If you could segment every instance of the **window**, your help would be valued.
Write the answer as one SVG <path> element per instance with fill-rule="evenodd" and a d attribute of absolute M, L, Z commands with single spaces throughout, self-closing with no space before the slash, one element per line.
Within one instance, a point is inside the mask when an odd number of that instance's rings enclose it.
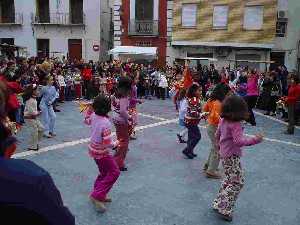
<path fill-rule="evenodd" d="M 83 0 L 70 0 L 70 20 L 71 24 L 83 24 L 84 20 L 83 13 Z"/>
<path fill-rule="evenodd" d="M 135 9 L 136 20 L 153 20 L 153 9 L 154 5 L 153 0 L 136 0 L 136 4 Z"/>
<path fill-rule="evenodd" d="M 39 23 L 50 23 L 50 15 L 49 4 L 49 0 L 38 0 L 37 3 L 37 18 Z"/>
<path fill-rule="evenodd" d="M 246 6 L 244 16 L 244 29 L 249 30 L 258 30 L 262 29 L 263 23 L 263 6 Z"/>
<path fill-rule="evenodd" d="M 194 27 L 196 26 L 197 18 L 197 4 L 183 4 L 182 9 L 182 27 Z"/>
<path fill-rule="evenodd" d="M 286 33 L 287 25 L 287 21 L 284 20 L 280 21 L 282 20 L 278 20 L 276 24 L 276 37 L 285 37 Z"/>
<path fill-rule="evenodd" d="M 278 10 L 280 11 L 281 10 L 286 11 L 284 10 L 288 10 L 288 0 L 278 0 Z"/>
<path fill-rule="evenodd" d="M 14 23 L 15 21 L 15 10 L 14 1 L 8 0 L 1 0 L 0 3 L 0 23 Z"/>
<path fill-rule="evenodd" d="M 213 17 L 213 28 L 217 28 L 215 29 L 222 28 L 226 28 L 228 23 L 228 15 L 229 7 L 226 5 L 222 5 L 217 6 L 214 6 Z"/>

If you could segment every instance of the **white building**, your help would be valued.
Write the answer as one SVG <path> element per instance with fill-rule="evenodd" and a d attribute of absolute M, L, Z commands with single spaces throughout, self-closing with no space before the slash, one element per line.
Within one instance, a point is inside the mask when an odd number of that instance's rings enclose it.
<path fill-rule="evenodd" d="M 294 71 L 292 70 L 300 71 L 300 22 L 299 24 L 300 18 L 299 8 L 300 6 L 300 0 L 278 0 L 278 14 L 276 32 L 276 37 L 274 43 L 275 45 L 271 53 L 271 59 L 275 61 L 280 65 L 286 65 L 288 71 Z"/>
<path fill-rule="evenodd" d="M 26 47 L 28 56 L 58 56 L 63 55 L 78 59 L 82 58 L 86 60 L 95 60 L 104 59 L 107 54 L 108 45 L 101 36 L 101 34 L 110 34 L 110 27 L 105 24 L 101 19 L 111 18 L 111 16 L 101 16 L 105 13 L 111 14 L 111 10 L 108 5 L 109 0 L 1 0 L 0 3 L 0 37 L 1 43 L 6 43 Z M 100 7 L 108 7 L 105 9 Z M 107 1 L 107 4 L 102 2 Z"/>

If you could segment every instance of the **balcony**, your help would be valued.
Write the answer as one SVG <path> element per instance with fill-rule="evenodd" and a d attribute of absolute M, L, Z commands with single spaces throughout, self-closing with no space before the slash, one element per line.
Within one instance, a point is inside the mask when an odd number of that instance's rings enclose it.
<path fill-rule="evenodd" d="M 10 25 L 8 26 L 15 25 L 23 25 L 23 14 L 21 13 L 17 13 L 13 14 L 9 16 L 3 16 L 5 15 L 0 16 L 0 26 L 5 26 Z"/>
<path fill-rule="evenodd" d="M 135 36 L 157 36 L 159 35 L 158 28 L 158 21 L 156 20 L 130 20 L 129 22 L 129 26 L 128 35 Z"/>
<path fill-rule="evenodd" d="M 32 24 L 35 25 L 52 25 L 71 26 L 84 26 L 85 24 L 85 17 L 86 17 L 84 13 L 81 15 L 73 16 L 69 14 L 71 13 L 51 13 L 47 16 L 41 16 L 33 14 L 32 15 Z"/>

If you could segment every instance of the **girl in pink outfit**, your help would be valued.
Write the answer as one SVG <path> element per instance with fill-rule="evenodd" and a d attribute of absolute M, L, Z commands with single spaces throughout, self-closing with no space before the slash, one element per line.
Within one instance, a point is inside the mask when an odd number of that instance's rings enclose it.
<path fill-rule="evenodd" d="M 218 126 L 216 133 L 216 141 L 219 147 L 219 153 L 224 170 L 224 177 L 218 194 L 213 203 L 213 208 L 224 220 L 231 221 L 234 205 L 243 186 L 244 182 L 244 178 L 240 160 L 242 153 L 241 147 L 246 146 L 250 146 L 259 143 L 263 140 L 263 136 L 259 133 L 253 137 L 246 137 L 243 133 L 243 128 L 240 122 L 248 118 L 248 110 L 246 102 L 241 97 L 233 95 L 225 99 L 222 105 L 221 116 L 222 118 Z"/>
<path fill-rule="evenodd" d="M 111 111 L 111 102 L 109 98 L 103 95 L 98 95 L 94 100 L 92 107 L 93 109 L 88 110 L 85 115 L 85 123 L 91 126 L 91 137 L 89 147 L 89 154 L 95 161 L 97 165 L 99 170 L 99 174 L 95 181 L 94 185 L 94 189 L 90 195 L 90 199 L 92 202 L 100 212 L 105 212 L 106 210 L 104 203 L 112 201 L 107 195 L 110 190 L 118 178 L 120 174 L 120 172 L 117 164 L 110 152 L 116 145 L 116 143 L 113 143 L 111 133 L 111 122 L 110 122 L 107 114 Z"/>
<path fill-rule="evenodd" d="M 132 82 L 130 78 L 126 77 L 121 77 L 119 80 L 116 91 L 115 96 L 112 97 L 113 113 L 112 119 L 116 129 L 116 133 L 119 144 L 116 153 L 114 157 L 121 171 L 127 171 L 125 164 L 125 159 L 127 154 L 129 141 L 129 128 L 132 123 L 131 117 L 128 112 L 129 108 L 129 97 L 131 90 L 131 84 Z"/>
<path fill-rule="evenodd" d="M 247 102 L 249 114 L 249 118 L 247 120 L 252 126 L 256 126 L 256 122 L 255 117 L 252 109 L 256 107 L 257 99 L 259 95 L 259 89 L 258 84 L 259 76 L 257 71 L 253 69 L 250 73 L 247 78 L 247 94 L 245 98 L 246 102 Z"/>
<path fill-rule="evenodd" d="M 130 139 L 134 140 L 136 139 L 136 135 L 135 128 L 137 124 L 138 120 L 137 104 L 142 104 L 143 102 L 143 101 L 138 99 L 137 94 L 137 84 L 139 80 L 139 77 L 137 73 L 134 77 L 132 84 L 130 97 L 129 100 L 129 113 L 132 119 L 132 123 L 130 127 L 129 128 L 129 133 Z"/>

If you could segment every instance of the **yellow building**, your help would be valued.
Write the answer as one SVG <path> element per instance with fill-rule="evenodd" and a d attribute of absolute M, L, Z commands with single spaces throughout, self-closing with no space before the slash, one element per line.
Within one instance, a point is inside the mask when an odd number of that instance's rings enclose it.
<path fill-rule="evenodd" d="M 171 42 L 168 48 L 169 63 L 177 58 L 190 57 L 206 57 L 218 59 L 217 66 L 220 67 L 234 64 L 234 60 L 253 60 L 268 61 L 270 58 L 270 52 L 274 45 L 274 41 L 276 29 L 277 11 L 277 0 L 174 0 L 169 8 L 173 12 L 168 14 L 168 20 L 172 19 L 172 22 L 168 21 L 168 27 L 172 26 L 171 33 Z M 250 66 L 265 68 L 265 65 L 251 64 Z"/>

